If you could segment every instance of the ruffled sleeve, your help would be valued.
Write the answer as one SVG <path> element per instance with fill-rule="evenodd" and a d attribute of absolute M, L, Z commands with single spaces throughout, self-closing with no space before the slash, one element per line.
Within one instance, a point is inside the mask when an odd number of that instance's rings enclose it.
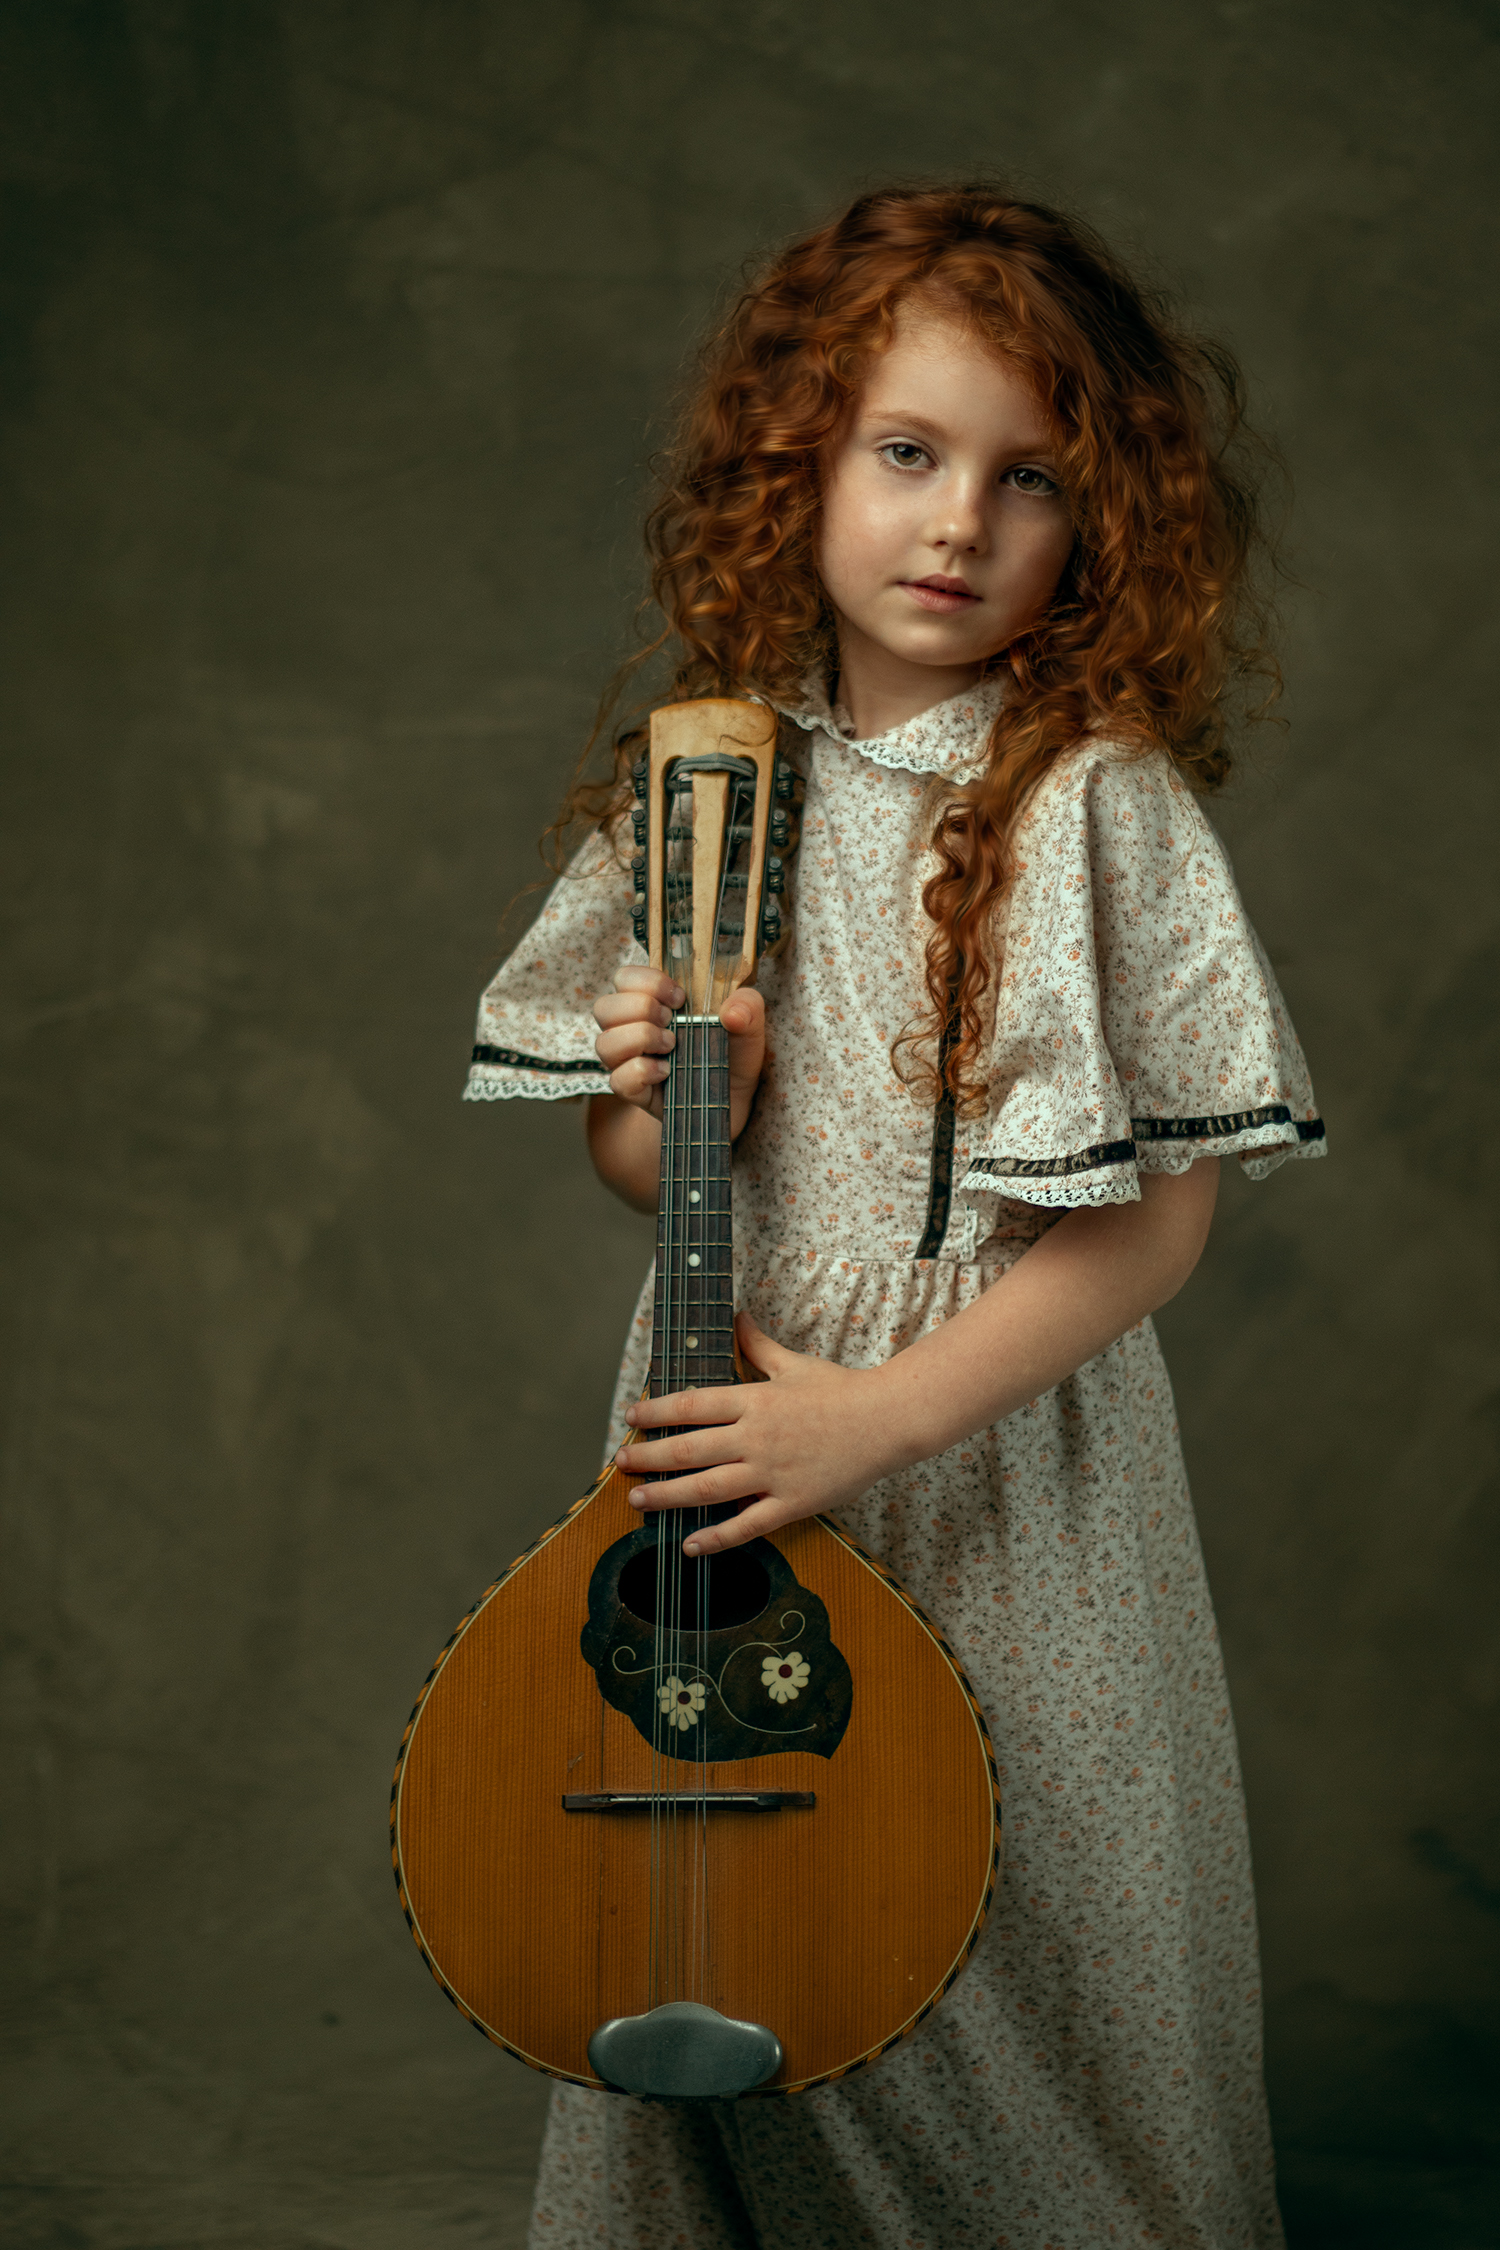
<path fill-rule="evenodd" d="M 530 931 L 497 973 L 482 996 L 465 1100 L 562 1099 L 609 1092 L 609 1081 L 594 1052 L 593 1000 L 610 986 L 621 962 L 642 957 L 632 934 L 633 884 L 605 836 L 596 832 L 583 846 L 551 893 Z"/>
<path fill-rule="evenodd" d="M 1291 1156 L 1322 1156 L 1327 1145 L 1301 1050 L 1271 968 L 1241 903 L 1224 850 L 1199 804 L 1165 754 L 1092 745 L 1061 762 L 1041 785 L 1017 832 L 1017 866 L 1004 926 L 988 1127 L 975 1136 L 958 1191 L 1065 1207 L 1139 1198 L 1138 1171 L 1182 1171 L 1200 1154 L 1233 1155 L 1257 1179 Z"/>

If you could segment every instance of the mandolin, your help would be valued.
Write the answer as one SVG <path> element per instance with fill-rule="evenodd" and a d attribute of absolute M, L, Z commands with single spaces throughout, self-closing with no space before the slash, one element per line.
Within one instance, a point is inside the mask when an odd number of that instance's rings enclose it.
<path fill-rule="evenodd" d="M 984 1719 L 953 1651 L 889 1574 L 830 1518 L 810 1518 L 711 1558 L 684 1556 L 689 1529 L 732 1510 L 638 1514 L 626 1500 L 635 1479 L 612 1463 L 589 1492 L 486 1590 L 444 1647 L 419 1696 L 397 1758 L 391 1812 L 394 1869 L 403 1910 L 431 1974 L 470 2023 L 532 2067 L 578 2084 L 664 2100 L 796 2093 L 874 2060 L 912 2032 L 956 1978 L 978 1937 L 1000 1870 L 999 1789 Z M 748 1379 L 735 1354 L 727 1039 L 717 1011 L 780 936 L 797 778 L 776 753 L 776 715 L 758 703 L 708 698 L 657 710 L 634 779 L 636 936 L 686 990 L 664 1093 L 650 1396 Z"/>

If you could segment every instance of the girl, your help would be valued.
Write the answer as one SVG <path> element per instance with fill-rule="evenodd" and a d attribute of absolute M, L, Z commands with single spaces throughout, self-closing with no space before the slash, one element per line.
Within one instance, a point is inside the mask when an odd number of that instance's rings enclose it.
<path fill-rule="evenodd" d="M 654 590 L 679 655 L 673 698 L 726 692 L 771 700 L 806 788 L 790 943 L 722 1012 L 730 1033 L 741 1348 L 768 1382 L 639 1403 L 649 1351 L 649 1286 L 622 1367 L 614 1426 L 689 1428 L 631 1451 L 645 1508 L 738 1500 L 742 1512 L 688 1544 L 717 1549 L 829 1508 L 907 1584 L 960 1653 L 988 1713 L 1005 1791 L 1005 1881 L 971 1963 L 934 2016 L 879 2066 L 797 2100 L 663 2108 L 562 2086 L 555 2092 L 533 2221 L 533 2244 L 1035 2249 L 1099 2241 L 1227 2248 L 1280 2242 L 1263 2093 L 1254 1909 L 1235 1742 L 1165 1372 L 1148 1316 L 1186 1281 L 1204 1245 L 1224 1156 L 1256 1176 L 1325 1146 L 1299 1046 L 1196 791 L 1224 778 L 1226 698 L 1257 661 L 1252 498 L 1229 464 L 1239 385 L 1226 355 L 1182 336 L 1082 228 L 982 187 L 873 194 L 772 262 L 709 346 L 649 530 Z M 599 825 L 483 1002 L 472 1097 L 588 1095 L 588 1145 L 602 1179 L 639 1209 L 655 1207 L 662 1081 L 683 991 L 641 961 L 621 834 L 633 737 L 610 795 L 573 794 Z"/>

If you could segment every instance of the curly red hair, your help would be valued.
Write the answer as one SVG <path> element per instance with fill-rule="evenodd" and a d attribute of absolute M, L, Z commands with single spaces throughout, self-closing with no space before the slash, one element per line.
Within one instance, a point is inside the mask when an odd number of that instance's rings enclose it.
<path fill-rule="evenodd" d="M 770 260 L 708 341 L 646 527 L 652 595 L 665 624 L 626 671 L 675 642 L 674 698 L 751 692 L 786 698 L 812 669 L 836 670 L 837 636 L 813 560 L 822 468 L 873 357 L 891 341 L 898 307 L 917 292 L 959 316 L 1024 374 L 1052 430 L 1075 523 L 1074 551 L 1047 612 L 990 662 L 1010 675 L 982 778 L 944 801 L 932 839 L 939 866 L 926 885 L 928 1018 L 896 1043 L 903 1076 L 945 1082 L 963 1109 L 982 1103 L 987 1000 L 997 969 L 994 935 L 1017 818 L 1047 768 L 1092 728 L 1126 743 L 1163 746 L 1196 787 L 1216 787 L 1230 770 L 1225 721 L 1232 687 L 1255 673 L 1278 685 L 1250 568 L 1260 537 L 1255 489 L 1240 460 L 1246 449 L 1240 371 L 1225 348 L 1190 336 L 1084 224 L 984 185 L 892 188 L 873 193 Z M 562 821 L 616 810 L 637 735 L 621 735 L 614 783 L 574 787 Z"/>

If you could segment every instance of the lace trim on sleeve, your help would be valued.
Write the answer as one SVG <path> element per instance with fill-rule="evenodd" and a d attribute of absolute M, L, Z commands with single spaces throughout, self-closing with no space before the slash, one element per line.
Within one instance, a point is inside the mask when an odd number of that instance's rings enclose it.
<path fill-rule="evenodd" d="M 1133 1139 L 1121 1139 L 1052 1158 L 995 1157 L 974 1160 L 960 1183 L 960 1191 L 997 1194 L 1046 1207 L 1066 1208 L 1139 1199 Z"/>
<path fill-rule="evenodd" d="M 1052 1158 L 993 1157 L 973 1160 L 959 1185 L 960 1192 L 1001 1194 L 1015 1200 L 1060 1207 L 1137 1199 L 1137 1169 L 1179 1174 L 1200 1154 L 1238 1155 L 1249 1178 L 1262 1179 L 1290 1156 L 1318 1157 L 1326 1154 L 1326 1131 L 1321 1118 L 1293 1119 L 1287 1104 L 1277 1103 L 1250 1110 L 1191 1118 L 1131 1119 L 1132 1136 Z"/>
<path fill-rule="evenodd" d="M 1294 1119 L 1287 1104 L 1276 1103 L 1249 1110 L 1195 1118 L 1135 1119 L 1131 1121 L 1141 1168 L 1157 1172 L 1180 1173 L 1200 1154 L 1238 1157 L 1248 1177 L 1262 1179 L 1289 1157 L 1318 1157 L 1327 1153 L 1326 1129 L 1321 1118 Z"/>
<path fill-rule="evenodd" d="M 560 1100 L 610 1092 L 609 1078 L 595 1059 L 557 1061 L 482 1043 L 473 1048 L 470 1073 L 462 1099 L 474 1101 L 487 1101 L 517 1098 Z"/>
<path fill-rule="evenodd" d="M 1287 1104 L 1275 1103 L 1252 1109 L 1212 1116 L 1185 1118 L 1131 1119 L 1134 1142 L 1222 1140 L 1267 1127 L 1292 1128 L 1298 1141 L 1309 1142 L 1326 1138 L 1322 1119 L 1293 1120 Z"/>

